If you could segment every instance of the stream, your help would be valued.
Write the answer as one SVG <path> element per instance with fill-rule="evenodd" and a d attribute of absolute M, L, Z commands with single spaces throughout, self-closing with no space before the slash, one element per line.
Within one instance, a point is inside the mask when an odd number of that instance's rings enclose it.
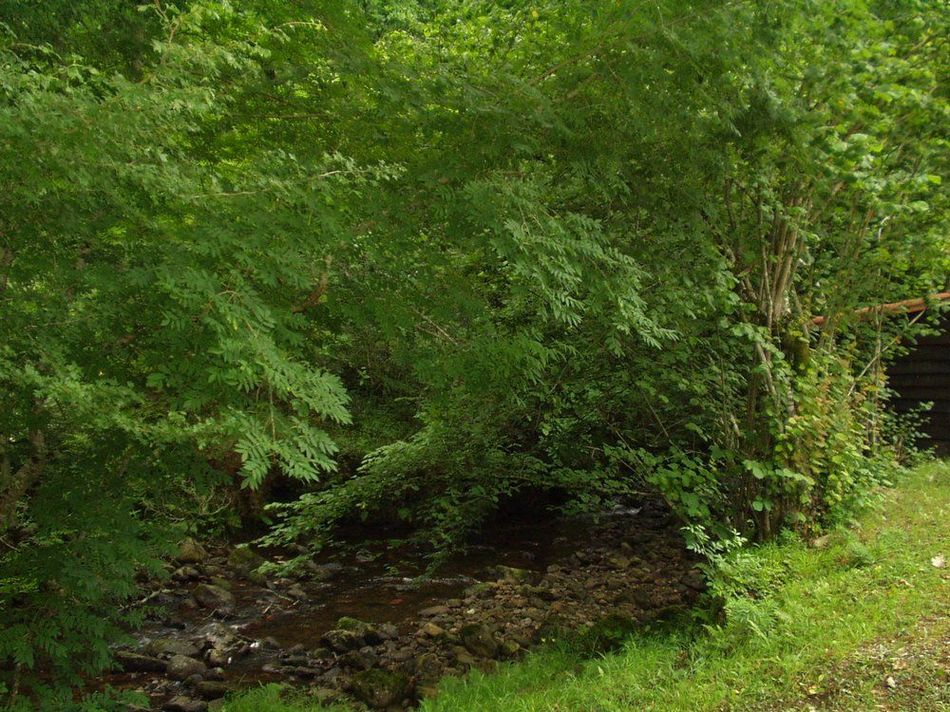
<path fill-rule="evenodd" d="M 426 562 L 405 549 L 380 548 L 348 554 L 326 553 L 314 558 L 300 577 L 264 579 L 249 571 L 262 560 L 248 549 L 231 545 L 206 548 L 194 543 L 183 553 L 171 578 L 148 602 L 161 607 L 136 634 L 136 646 L 119 652 L 122 670 L 100 677 L 95 686 L 138 691 L 148 695 L 150 708 L 181 712 L 199 712 L 220 706 L 222 695 L 264 683 L 281 682 L 304 688 L 324 701 L 356 700 L 372 708 L 403 709 L 435 691 L 435 683 L 444 675 L 460 675 L 470 668 L 489 669 L 499 660 L 514 658 L 538 644 L 543 630 L 557 627 L 574 630 L 594 627 L 605 616 L 620 615 L 639 622 L 691 603 L 704 586 L 692 556 L 683 549 L 675 520 L 659 506 L 647 504 L 638 509 L 619 509 L 601 517 L 526 521 L 513 518 L 489 528 L 466 552 L 445 562 L 431 579 L 420 578 Z M 273 561 L 282 559 L 280 552 L 266 552 Z"/>

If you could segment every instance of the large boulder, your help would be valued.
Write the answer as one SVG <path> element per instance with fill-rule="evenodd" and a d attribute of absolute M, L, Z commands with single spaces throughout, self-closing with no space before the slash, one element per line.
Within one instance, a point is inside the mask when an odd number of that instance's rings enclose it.
<path fill-rule="evenodd" d="M 373 669 L 358 673 L 351 680 L 351 692 L 359 700 L 371 707 L 379 709 L 385 709 L 397 704 L 405 698 L 410 692 L 409 682 L 406 676 L 395 672 L 378 669 Z"/>

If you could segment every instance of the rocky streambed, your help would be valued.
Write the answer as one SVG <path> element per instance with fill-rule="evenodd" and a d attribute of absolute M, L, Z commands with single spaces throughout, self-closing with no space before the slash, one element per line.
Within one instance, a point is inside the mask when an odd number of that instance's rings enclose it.
<path fill-rule="evenodd" d="M 100 684 L 147 693 L 153 709 L 193 712 L 219 708 L 226 693 L 267 682 L 283 682 L 306 690 L 321 702 L 346 701 L 376 709 L 404 709 L 434 692 L 441 677 L 463 675 L 472 668 L 489 670 L 499 661 L 519 657 L 553 631 L 594 629 L 605 620 L 644 622 L 691 604 L 705 586 L 694 557 L 684 550 L 675 519 L 660 506 L 648 504 L 639 509 L 619 511 L 599 520 L 566 520 L 495 527 L 480 546 L 444 565 L 440 579 L 418 580 L 413 564 L 388 555 L 362 551 L 341 561 L 312 561 L 299 577 L 268 579 L 255 572 L 262 558 L 248 547 L 207 549 L 194 542 L 185 542 L 170 580 L 147 601 L 164 611 L 141 630 L 138 646 L 117 652 L 120 671 L 98 680 Z"/>

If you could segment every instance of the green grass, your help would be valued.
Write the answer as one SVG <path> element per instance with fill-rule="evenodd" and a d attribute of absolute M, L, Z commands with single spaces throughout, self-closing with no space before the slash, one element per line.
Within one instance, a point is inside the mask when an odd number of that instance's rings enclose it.
<path fill-rule="evenodd" d="M 851 530 L 834 533 L 828 546 L 819 550 L 793 540 L 752 549 L 735 568 L 737 579 L 759 581 L 758 589 L 729 603 L 725 624 L 706 629 L 686 624 L 668 631 L 634 637 L 619 654 L 585 660 L 567 647 L 540 651 L 518 663 L 502 666 L 494 674 L 444 680 L 438 696 L 423 703 L 421 712 L 575 712 L 627 712 L 631 710 L 950 710 L 950 568 L 933 566 L 931 560 L 940 554 L 950 559 L 950 462 L 919 467 L 886 493 L 883 508 L 862 518 Z M 309 709 L 302 703 L 285 707 L 227 704 L 226 712 L 255 712 L 262 709 L 295 712 Z M 277 698 L 274 689 L 259 693 Z"/>

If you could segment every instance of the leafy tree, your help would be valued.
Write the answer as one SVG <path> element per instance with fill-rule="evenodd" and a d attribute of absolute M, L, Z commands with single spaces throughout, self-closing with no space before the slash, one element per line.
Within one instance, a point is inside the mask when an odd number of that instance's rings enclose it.
<path fill-rule="evenodd" d="M 456 547 L 508 497 L 547 490 L 590 512 L 624 496 L 662 495 L 682 518 L 694 546 L 712 551 L 718 538 L 769 537 L 785 526 L 821 527 L 860 505 L 895 461 L 884 431 L 885 363 L 897 335 L 913 335 L 924 321 L 857 318 L 855 308 L 930 293 L 946 286 L 948 267 L 946 172 L 948 10 L 929 2 L 685 2 L 405 0 L 386 2 L 164 2 L 139 8 L 98 0 L 73 4 L 11 3 L 0 14 L 0 378 L 7 406 L 0 415 L 0 680 L 11 704 L 65 705 L 68 686 L 108 665 L 108 643 L 136 621 L 127 608 L 140 572 L 160 575 L 160 556 L 182 528 L 201 526 L 191 495 L 240 486 L 255 490 L 280 473 L 302 482 L 301 499 L 272 507 L 282 516 L 268 540 L 330 543 L 341 521 L 402 518 L 436 557 Z"/>

